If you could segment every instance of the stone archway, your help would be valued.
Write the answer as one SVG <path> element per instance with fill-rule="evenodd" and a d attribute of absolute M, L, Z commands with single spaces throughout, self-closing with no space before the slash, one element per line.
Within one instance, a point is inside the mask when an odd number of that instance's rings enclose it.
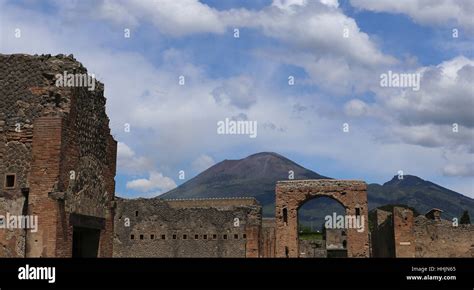
<path fill-rule="evenodd" d="M 346 215 L 360 215 L 364 223 L 364 231 L 359 232 L 354 228 L 347 229 L 347 251 L 348 257 L 369 257 L 369 250 L 367 188 L 366 182 L 361 181 L 320 179 L 318 180 L 301 180 L 281 181 L 277 182 L 276 189 L 276 207 L 275 211 L 276 219 L 276 257 L 299 257 L 298 248 L 298 210 L 300 206 L 309 200 L 319 196 L 327 196 L 341 203 L 346 208 Z"/>

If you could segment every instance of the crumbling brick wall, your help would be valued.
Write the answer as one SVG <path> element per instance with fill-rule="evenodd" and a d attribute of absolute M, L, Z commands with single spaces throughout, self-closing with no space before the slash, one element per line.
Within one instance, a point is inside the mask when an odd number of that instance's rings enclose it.
<path fill-rule="evenodd" d="M 374 220 L 370 221 L 374 224 L 371 234 L 372 257 L 395 257 L 394 235 L 394 231 L 392 217 L 392 213 L 390 212 L 378 209 L 375 210 Z"/>
<path fill-rule="evenodd" d="M 474 257 L 474 225 L 462 225 L 454 226 L 452 222 L 447 220 L 442 220 L 438 221 L 429 219 L 423 216 L 419 216 L 415 218 L 414 234 L 416 249 L 416 257 Z"/>
<path fill-rule="evenodd" d="M 422 215 L 413 218 L 413 213 L 411 209 L 400 207 L 394 207 L 392 213 L 380 210 L 377 210 L 376 220 L 372 234 L 372 252 L 374 257 L 474 257 L 474 226 L 470 225 L 459 225 L 455 226 L 452 221 L 442 220 L 434 220 Z"/>
<path fill-rule="evenodd" d="M 325 240 L 300 240 L 299 243 L 299 257 L 302 258 L 327 258 L 328 254 L 327 255 L 326 242 Z"/>
<path fill-rule="evenodd" d="M 413 227 L 414 223 L 414 216 L 413 211 L 407 208 L 399 207 L 393 207 L 392 217 L 394 242 L 395 257 L 415 257 L 415 246 L 414 231 Z"/>
<path fill-rule="evenodd" d="M 257 205 L 222 207 L 226 202 L 222 200 L 217 203 L 217 207 L 212 207 L 208 200 L 192 200 L 188 203 L 198 207 L 184 207 L 185 202 L 174 203 L 174 207 L 170 206 L 170 202 L 158 199 L 117 199 L 117 206 L 115 220 L 114 257 L 259 257 L 259 243 L 261 220 L 261 207 Z"/>
<path fill-rule="evenodd" d="M 71 256 L 73 228 L 69 218 L 71 214 L 76 214 L 104 218 L 106 226 L 101 232 L 100 256 L 112 256 L 114 182 L 116 162 L 116 143 L 110 133 L 109 120 L 105 112 L 105 98 L 103 94 L 103 85 L 95 81 L 95 90 L 91 91 L 84 87 L 59 87 L 55 85 L 57 74 L 62 74 L 66 71 L 72 74 L 87 74 L 87 70 L 71 56 L 59 56 L 0 55 L 0 210 L 18 215 L 20 207 L 29 214 L 38 216 L 39 228 L 37 233 L 21 231 L 13 235 L 0 233 L 0 256 L 57 256 L 66 257 Z M 14 188 L 4 188 L 5 177 L 8 173 L 16 174 L 16 184 Z M 18 244 L 23 238 L 23 245 L 12 254 L 12 243 Z"/>
<path fill-rule="evenodd" d="M 275 245 L 275 237 L 275 219 L 273 218 L 264 218 L 262 219 L 261 242 L 261 257 L 270 258 L 276 257 L 275 256 Z"/>

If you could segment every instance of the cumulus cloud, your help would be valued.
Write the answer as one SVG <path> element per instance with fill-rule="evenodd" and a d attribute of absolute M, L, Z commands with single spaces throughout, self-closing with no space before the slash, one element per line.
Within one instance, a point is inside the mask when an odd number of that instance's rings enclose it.
<path fill-rule="evenodd" d="M 142 192 L 146 192 L 160 190 L 156 192 L 164 193 L 176 187 L 177 186 L 173 179 L 165 176 L 161 173 L 152 170 L 149 174 L 149 178 L 136 179 L 126 183 L 126 188 L 136 190 Z"/>
<path fill-rule="evenodd" d="M 383 54 L 371 40 L 367 34 L 361 31 L 354 19 L 347 16 L 338 8 L 338 1 L 332 0 L 311 1 L 303 0 L 275 0 L 268 6 L 258 11 L 243 9 L 216 10 L 197 0 L 172 1 L 160 0 L 142 1 L 138 0 L 128 1 L 115 1 L 103 0 L 91 5 L 96 5 L 91 16 L 123 25 L 137 26 L 143 23 L 150 23 L 163 34 L 178 37 L 200 33 L 220 34 L 235 28 L 251 28 L 260 31 L 266 36 L 281 41 L 290 47 L 292 52 L 289 56 L 288 50 L 274 56 L 283 62 L 299 66 L 305 69 L 313 83 L 329 91 L 343 94 L 355 89 L 360 92 L 368 89 L 373 83 L 369 76 L 376 67 L 397 62 L 393 57 Z M 237 98 L 235 106 L 249 106 L 253 100 L 252 95 L 247 95 L 242 99 Z M 225 88 L 221 88 L 221 95 L 230 90 L 238 92 L 239 88 L 228 84 Z M 270 51 L 265 54 L 275 54 Z M 228 100 L 234 100 L 231 96 Z"/>
<path fill-rule="evenodd" d="M 328 5 L 315 1 L 303 1 L 299 3 L 292 3 L 283 7 L 279 3 L 260 11 L 254 16 L 248 18 L 242 25 L 259 29 L 267 36 L 281 41 L 289 46 L 289 50 L 263 51 L 262 56 L 271 57 L 277 61 L 301 67 L 305 70 L 309 77 L 306 83 L 314 84 L 328 92 L 342 95 L 351 92 L 363 92 L 376 84 L 374 72 L 381 67 L 396 64 L 396 59 L 381 52 L 367 34 L 361 31 L 354 19 L 347 16 L 334 5 Z"/>
<path fill-rule="evenodd" d="M 146 158 L 142 156 L 137 156 L 135 152 L 126 144 L 122 142 L 118 142 L 117 147 L 117 166 L 125 172 L 132 172 L 136 173 L 145 172 L 153 168 L 153 164 L 151 160 Z"/>
<path fill-rule="evenodd" d="M 412 18 L 415 22 L 426 25 L 446 26 L 449 25 L 453 28 L 460 27 L 473 31 L 474 31 L 474 19 L 472 15 L 474 15 L 474 2 L 470 0 L 439 0 L 435 1 L 419 0 L 399 0 L 395 1 L 389 0 L 351 0 L 352 6 L 376 12 L 401 13 L 405 14 Z"/>
<path fill-rule="evenodd" d="M 135 0 L 121 0 L 115 1 L 107 0 L 101 2 L 99 8 L 100 17 L 120 23 L 136 26 L 139 20 L 152 23 L 155 27 L 159 28 L 162 33 L 177 36 L 181 36 L 196 33 L 223 33 L 225 28 L 218 15 L 218 11 L 196 0 L 182 0 L 178 1 L 160 0 L 151 0 L 147 1 Z"/>
<path fill-rule="evenodd" d="M 465 57 L 461 56 L 443 62 L 436 66 L 422 67 L 417 70 L 422 74 L 420 91 L 404 90 L 394 90 L 390 88 L 384 88 L 377 90 L 377 104 L 382 107 L 386 114 L 392 117 L 392 132 L 405 142 L 430 147 L 441 147 L 455 149 L 464 148 L 466 152 L 474 152 L 472 141 L 474 140 L 474 115 L 472 111 L 474 104 L 474 90 L 472 83 L 474 76 L 474 61 Z"/>

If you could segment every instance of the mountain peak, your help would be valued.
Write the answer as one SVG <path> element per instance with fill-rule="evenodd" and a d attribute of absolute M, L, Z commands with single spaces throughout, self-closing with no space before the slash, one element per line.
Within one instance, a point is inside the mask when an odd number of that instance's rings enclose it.
<path fill-rule="evenodd" d="M 283 156 L 277 153 L 273 152 L 260 152 L 247 156 L 249 157 L 243 158 L 245 159 L 249 158 L 264 157 L 275 157 L 284 159 L 288 159 Z"/>
<path fill-rule="evenodd" d="M 302 166 L 275 152 L 261 152 L 236 160 L 225 160 L 216 164 L 185 183 L 161 196 L 165 198 L 180 198 L 199 197 L 203 198 L 214 197 L 255 196 L 263 206 L 274 202 L 274 191 L 277 180 L 288 180 L 291 172 L 294 179 L 316 179 L 327 178 L 303 167 Z"/>
<path fill-rule="evenodd" d="M 388 185 L 389 186 L 413 186 L 420 185 L 426 183 L 426 181 L 419 177 L 412 175 L 402 175 L 404 176 L 395 175 L 391 180 L 385 183 L 384 182 L 384 186 Z"/>

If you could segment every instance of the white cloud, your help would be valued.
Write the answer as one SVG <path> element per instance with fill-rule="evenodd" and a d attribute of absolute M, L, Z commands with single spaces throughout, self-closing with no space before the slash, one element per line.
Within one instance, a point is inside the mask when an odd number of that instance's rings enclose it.
<path fill-rule="evenodd" d="M 217 10 L 206 5 L 197 0 L 186 0 L 180 1 L 158 0 L 142 1 L 138 0 L 126 1 L 115 1 L 105 0 L 97 2 L 86 2 L 91 8 L 83 11 L 93 17 L 108 20 L 122 26 L 138 26 L 142 23 L 151 23 L 163 34 L 179 37 L 199 33 L 216 33 L 221 34 L 227 31 L 231 35 L 230 29 L 246 27 L 262 31 L 267 37 L 278 39 L 290 47 L 281 54 L 274 56 L 282 63 L 287 63 L 303 67 L 310 77 L 311 82 L 331 92 L 342 94 L 349 92 L 362 92 L 374 84 L 370 76 L 377 67 L 397 62 L 394 58 L 382 53 L 370 39 L 367 34 L 361 31 L 354 19 L 346 16 L 338 7 L 338 1 L 332 0 L 311 1 L 301 0 L 276 0 L 270 5 L 258 11 L 243 9 Z M 59 0 L 56 4 L 68 11 L 73 9 L 70 4 L 62 4 Z M 253 101 L 252 96 L 247 95 L 251 98 L 235 105 L 247 106 Z M 348 37 L 343 37 L 347 29 Z"/>
<path fill-rule="evenodd" d="M 126 187 L 129 189 L 145 192 L 159 190 L 158 192 L 164 193 L 176 187 L 177 186 L 173 179 L 165 176 L 161 173 L 154 171 L 149 173 L 149 179 L 141 178 L 143 179 L 137 179 L 130 181 L 126 183 Z"/>
<path fill-rule="evenodd" d="M 443 174 L 447 176 L 459 176 L 470 177 L 474 177 L 474 163 L 469 163 L 471 164 L 450 164 L 446 165 L 443 169 Z"/>
<path fill-rule="evenodd" d="M 118 142 L 117 149 L 117 156 L 118 158 L 129 159 L 134 157 L 135 156 L 135 152 L 129 147 L 124 143 L 120 142 Z"/>
<path fill-rule="evenodd" d="M 122 142 L 118 142 L 117 149 L 117 165 L 121 171 L 126 172 L 131 172 L 136 173 L 145 172 L 154 168 L 152 160 L 146 158 L 142 156 L 137 156 L 135 152 L 126 144 Z"/>
<path fill-rule="evenodd" d="M 237 76 L 224 81 L 223 84 L 217 87 L 211 92 L 216 102 L 220 105 L 231 105 L 243 109 L 248 109 L 249 107 L 257 102 L 257 98 L 255 88 L 253 81 L 250 77 L 244 76 Z"/>
<path fill-rule="evenodd" d="M 362 116 L 366 114 L 368 110 L 367 105 L 366 103 L 358 99 L 353 99 L 345 104 L 344 109 L 346 114 L 350 116 Z"/>
<path fill-rule="evenodd" d="M 377 12 L 400 13 L 406 14 L 418 23 L 428 25 L 439 25 L 448 26 L 452 28 L 461 27 L 474 32 L 474 2 L 470 0 L 399 0 L 395 1 L 391 0 L 351 0 L 352 6 L 359 8 Z"/>
<path fill-rule="evenodd" d="M 131 27 L 136 27 L 139 22 L 138 18 L 134 15 L 124 6 L 118 1 L 110 0 L 104 0 L 100 6 L 97 12 L 102 18 L 110 20 L 118 24 L 125 24 Z"/>
<path fill-rule="evenodd" d="M 120 23 L 136 26 L 138 21 L 137 19 L 150 22 L 158 28 L 162 33 L 177 36 L 181 36 L 196 33 L 222 33 L 226 30 L 218 15 L 218 11 L 196 0 L 182 0 L 178 1 L 162 0 L 152 0 L 146 1 L 136 0 L 120 1 L 122 0 L 112 1 L 108 0 L 101 3 L 99 7 L 100 17 Z"/>
<path fill-rule="evenodd" d="M 420 91 L 402 90 L 387 88 L 381 88 L 377 90 L 377 104 L 382 107 L 386 115 L 390 115 L 393 121 L 392 132 L 401 137 L 405 142 L 430 147 L 458 148 L 463 148 L 468 152 L 474 152 L 474 146 L 472 142 L 474 138 L 474 115 L 472 111 L 474 104 L 474 88 L 471 83 L 474 78 L 474 61 L 461 56 L 443 62 L 436 66 L 424 67 L 417 69 L 422 74 Z"/>
<path fill-rule="evenodd" d="M 213 158 L 208 155 L 204 154 L 201 154 L 198 158 L 193 161 L 192 166 L 194 170 L 198 173 L 199 173 L 207 169 L 216 163 Z"/>

